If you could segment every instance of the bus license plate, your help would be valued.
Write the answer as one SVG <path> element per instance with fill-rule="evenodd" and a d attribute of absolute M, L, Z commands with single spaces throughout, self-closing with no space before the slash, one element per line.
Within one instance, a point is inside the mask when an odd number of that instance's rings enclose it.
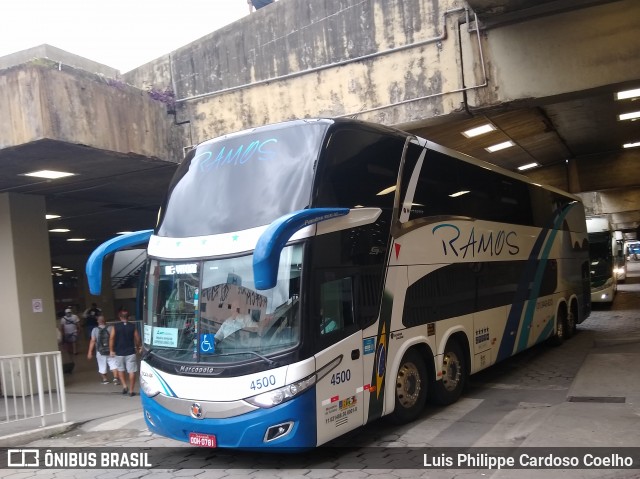
<path fill-rule="evenodd" d="M 189 433 L 189 443 L 194 446 L 215 448 L 217 445 L 216 436 L 207 434 L 195 433 L 191 432 L 193 433 Z"/>

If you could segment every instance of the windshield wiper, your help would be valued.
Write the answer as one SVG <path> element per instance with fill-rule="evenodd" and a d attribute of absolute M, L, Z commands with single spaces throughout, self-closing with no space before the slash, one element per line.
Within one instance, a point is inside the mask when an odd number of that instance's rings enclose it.
<path fill-rule="evenodd" d="M 239 352 L 217 353 L 215 354 L 218 356 L 229 356 L 243 354 L 252 354 L 258 357 L 264 361 L 269 365 L 273 365 L 275 362 L 264 356 L 254 351 L 237 351 Z"/>
<path fill-rule="evenodd" d="M 153 350 L 150 348 L 147 349 L 145 348 L 143 353 L 141 357 L 141 360 L 145 360 L 150 356 L 153 354 L 155 354 Z"/>

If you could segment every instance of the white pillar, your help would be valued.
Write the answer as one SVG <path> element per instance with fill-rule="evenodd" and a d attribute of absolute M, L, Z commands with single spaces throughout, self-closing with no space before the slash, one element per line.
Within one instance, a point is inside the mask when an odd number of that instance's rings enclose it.
<path fill-rule="evenodd" d="M 0 198 L 0 300 L 2 331 L 0 335 L 0 355 L 11 355 L 53 351 L 57 351 L 56 318 L 51 271 L 50 253 L 46 219 L 45 198 L 37 196 L 12 193 L 1 193 Z"/>

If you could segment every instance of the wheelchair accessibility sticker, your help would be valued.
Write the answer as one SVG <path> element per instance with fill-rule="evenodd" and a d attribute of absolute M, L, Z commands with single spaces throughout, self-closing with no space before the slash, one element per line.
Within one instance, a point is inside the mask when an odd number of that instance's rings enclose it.
<path fill-rule="evenodd" d="M 210 333 L 200 335 L 200 354 L 213 354 L 215 351 L 215 335 Z"/>

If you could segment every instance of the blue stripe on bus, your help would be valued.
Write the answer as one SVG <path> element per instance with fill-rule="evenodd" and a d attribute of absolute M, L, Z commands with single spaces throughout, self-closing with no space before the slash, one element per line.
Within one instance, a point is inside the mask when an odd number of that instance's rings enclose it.
<path fill-rule="evenodd" d="M 556 317 L 552 317 L 547 323 L 541 332 L 536 340 L 536 344 L 543 341 L 550 337 L 554 330 L 555 318 Z"/>
<path fill-rule="evenodd" d="M 539 293 L 552 246 L 557 235 L 558 229 L 562 224 L 569 212 L 575 205 L 571 204 L 554 219 L 553 229 L 543 229 L 538 237 L 530 254 L 522 279 L 518 287 L 504 330 L 497 357 L 497 362 L 527 348 L 531 323 L 534 316 L 536 303 Z M 529 287 L 529 279 L 534 272 L 535 267 L 535 273 L 533 285 Z M 514 350 L 518 329 L 520 333 L 519 340 L 516 351 Z M 528 302 L 526 310 L 522 318 L 525 302 Z M 540 261 L 537 260 L 542 249 Z M 516 334 L 510 334 L 513 330 Z"/>
<path fill-rule="evenodd" d="M 164 379 L 158 372 L 157 370 L 153 369 L 154 373 L 161 385 L 164 390 L 166 395 L 170 397 L 178 397 L 172 389 Z"/>
<path fill-rule="evenodd" d="M 195 433 L 215 435 L 218 447 L 227 448 L 254 449 L 295 450 L 315 447 L 317 442 L 315 386 L 296 398 L 269 409 L 260 409 L 233 417 L 214 419 L 194 419 L 189 412 L 189 403 L 186 402 L 184 414 L 178 414 L 162 407 L 152 398 L 147 397 L 143 392 L 141 396 L 147 425 L 152 432 L 180 441 L 189 442 L 189 433 Z M 268 442 L 264 442 L 267 428 L 288 422 L 293 422 L 292 431 L 284 437 Z"/>
<path fill-rule="evenodd" d="M 527 304 L 517 348 L 515 352 L 519 352 L 527 348 L 530 332 L 530 326 L 533 321 L 542 281 L 549 257 L 549 253 L 558 231 L 554 229 L 550 233 L 548 237 L 542 253 L 541 259 L 538 263 L 538 269 L 537 269 L 529 300 Z"/>
<path fill-rule="evenodd" d="M 538 258 L 539 252 L 542 248 L 546 236 L 549 230 L 543 229 L 536 240 L 528 259 L 520 282 L 517 289 L 505 326 L 497 357 L 497 361 L 505 359 L 509 357 L 513 354 L 517 333 L 520 323 L 525 302 L 529 299 L 529 293 L 530 285 L 529 278 L 534 275 L 538 262 Z M 512 335 L 511 331 L 516 331 Z"/>
<path fill-rule="evenodd" d="M 548 236 L 542 252 L 541 259 L 538 264 L 538 269 L 536 273 L 533 286 L 531 290 L 531 294 L 528 302 L 516 352 L 520 352 L 528 347 L 528 343 L 530 332 L 530 326 L 533 321 L 536 308 L 536 304 L 545 270 L 549 259 L 549 255 L 558 233 L 558 229 L 562 224 L 573 205 L 570 205 L 556 217 L 553 228 Z"/>

